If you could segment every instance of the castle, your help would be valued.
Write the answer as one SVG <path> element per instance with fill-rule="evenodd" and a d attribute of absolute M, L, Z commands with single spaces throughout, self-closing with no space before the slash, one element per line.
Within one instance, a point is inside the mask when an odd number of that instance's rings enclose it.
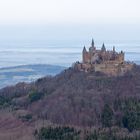
<path fill-rule="evenodd" d="M 124 60 L 125 54 L 123 51 L 119 52 L 119 53 L 115 51 L 115 47 L 114 46 L 112 50 L 107 50 L 103 42 L 103 44 L 101 48 L 101 50 L 96 49 L 95 44 L 94 46 L 94 41 L 92 38 L 92 42 L 90 47 L 88 51 L 86 50 L 85 46 L 84 46 L 82 54 L 82 62 L 76 62 L 73 67 L 76 69 L 80 70 L 78 71 L 82 71 L 89 72 L 87 71 L 101 72 L 109 76 L 115 76 L 122 75 L 128 71 L 132 69 L 134 64 L 129 62 L 127 62 Z"/>

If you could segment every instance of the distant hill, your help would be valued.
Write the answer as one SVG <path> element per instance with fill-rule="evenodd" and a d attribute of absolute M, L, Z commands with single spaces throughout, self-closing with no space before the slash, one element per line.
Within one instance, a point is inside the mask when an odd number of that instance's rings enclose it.
<path fill-rule="evenodd" d="M 58 139 L 67 140 L 140 140 L 140 71 L 140 66 L 135 65 L 132 71 L 128 72 L 123 76 L 113 77 L 109 77 L 101 73 L 87 72 L 80 72 L 72 68 L 67 69 L 63 71 L 59 74 L 53 77 L 49 76 L 39 79 L 29 84 L 25 83 L 20 83 L 15 86 L 7 87 L 0 90 L 0 105 L 2 109 L 0 111 L 5 113 L 0 113 L 0 131 L 0 138 L 8 136 L 6 133 L 8 128 L 8 133 L 16 135 L 18 138 L 24 136 L 32 136 L 33 133 L 36 139 L 44 140 L 60 140 Z M 23 123 L 24 125 L 24 130 L 29 130 L 29 131 L 21 133 Z M 8 127 L 8 122 L 12 124 Z M 5 130 L 2 126 L 7 126 Z M 12 127 L 16 128 L 13 131 Z M 28 137 L 27 140 L 31 140 Z M 9 115 L 4 115 L 7 113 Z M 11 118 L 9 114 L 11 114 Z"/>
<path fill-rule="evenodd" d="M 30 82 L 38 79 L 39 78 L 43 77 L 47 75 L 55 75 L 59 73 L 63 70 L 65 69 L 65 67 L 59 66 L 38 64 L 39 65 L 24 65 L 12 67 L 2 68 L 0 68 L 0 88 L 10 85 L 13 85 L 19 82 Z"/>

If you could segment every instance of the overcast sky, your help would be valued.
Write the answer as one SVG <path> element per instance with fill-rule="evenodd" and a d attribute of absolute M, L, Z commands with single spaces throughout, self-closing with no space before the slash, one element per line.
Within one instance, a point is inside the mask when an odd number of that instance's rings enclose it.
<path fill-rule="evenodd" d="M 0 0 L 0 24 L 47 24 L 70 23 L 68 24 L 75 23 L 82 23 L 115 23 L 140 23 L 140 0 Z"/>
<path fill-rule="evenodd" d="M 57 40 L 61 39 L 65 40 L 69 39 L 74 40 L 81 40 L 94 38 L 97 40 L 105 40 L 109 39 L 116 40 L 116 39 L 121 40 L 139 40 L 140 34 L 140 0 L 0 0 L 0 40 L 14 39 L 25 38 L 23 39 L 38 38 L 42 38 L 50 40 Z"/>

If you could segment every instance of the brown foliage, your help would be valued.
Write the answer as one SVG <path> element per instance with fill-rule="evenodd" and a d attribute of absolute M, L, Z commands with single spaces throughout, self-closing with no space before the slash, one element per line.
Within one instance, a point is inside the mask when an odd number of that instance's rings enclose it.
<path fill-rule="evenodd" d="M 101 114 L 103 110 L 105 104 L 109 104 L 114 114 L 121 116 L 121 112 L 115 110 L 114 105 L 113 107 L 114 102 L 118 99 L 125 99 L 133 97 L 138 100 L 140 99 L 140 66 L 136 66 L 132 71 L 127 73 L 123 76 L 117 77 L 108 77 L 100 73 L 90 73 L 80 72 L 70 68 L 64 71 L 58 75 L 54 77 L 45 77 L 38 80 L 30 84 L 22 83 L 16 85 L 16 86 L 4 88 L 5 89 L 0 90 L 0 95 L 8 98 L 13 99 L 13 98 L 17 100 L 22 97 L 27 97 L 29 93 L 33 90 L 39 93 L 45 95 L 41 99 L 35 102 L 31 103 L 25 101 L 27 109 L 31 111 L 33 114 L 51 121 L 52 122 L 60 124 L 66 124 L 84 126 L 101 126 Z M 25 107 L 25 105 L 22 106 L 20 101 L 19 106 Z M 115 123 L 114 121 L 111 122 Z"/>

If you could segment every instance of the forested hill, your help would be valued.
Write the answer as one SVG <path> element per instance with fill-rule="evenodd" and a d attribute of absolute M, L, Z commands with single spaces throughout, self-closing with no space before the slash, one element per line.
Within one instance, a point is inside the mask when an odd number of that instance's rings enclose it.
<path fill-rule="evenodd" d="M 11 87 L 7 87 L 1 90 L 0 91 L 0 103 L 2 107 L 11 107 L 14 111 L 16 107 L 16 112 L 20 110 L 25 110 L 29 112 L 32 117 L 32 123 L 37 121 L 39 119 L 45 120 L 51 122 L 53 128 L 48 128 L 46 124 L 44 129 L 44 122 L 42 130 L 36 129 L 35 137 L 42 139 L 59 139 L 53 136 L 54 132 L 61 136 L 67 129 L 66 134 L 69 130 L 71 135 L 72 133 L 74 134 L 70 137 L 74 138 L 86 140 L 96 140 L 99 138 L 102 140 L 107 140 L 109 135 L 111 140 L 130 140 L 129 138 L 135 139 L 140 138 L 140 66 L 135 66 L 132 71 L 128 72 L 124 76 L 114 77 L 108 77 L 101 73 L 90 73 L 80 72 L 70 68 L 53 77 L 45 77 L 37 80 L 37 81 L 30 84 L 20 83 L 15 86 Z M 56 125 L 61 127 L 62 132 L 59 133 L 58 129 L 53 127 Z M 88 128 L 87 133 L 83 132 L 83 127 L 84 129 Z M 70 126 L 66 129 L 65 126 Z M 48 135 L 48 132 L 53 135 Z M 65 134 L 62 136 L 66 139 L 64 136 Z M 73 129 L 71 130 L 71 126 Z"/>

